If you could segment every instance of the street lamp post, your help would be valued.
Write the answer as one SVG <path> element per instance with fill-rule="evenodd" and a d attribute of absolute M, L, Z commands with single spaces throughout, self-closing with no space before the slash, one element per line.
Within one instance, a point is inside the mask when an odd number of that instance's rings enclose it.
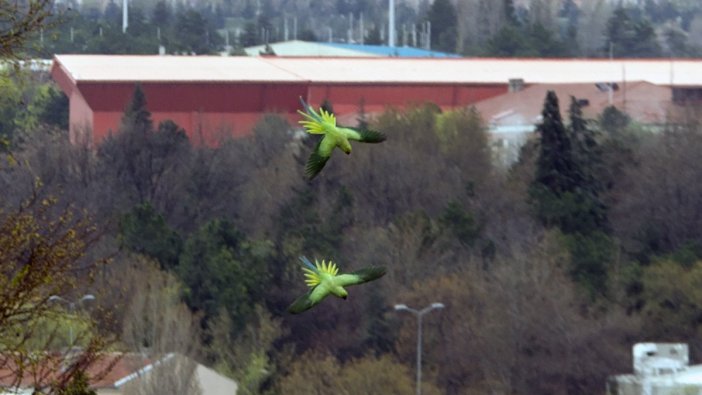
<path fill-rule="evenodd" d="M 413 309 L 404 304 L 396 304 L 393 308 L 397 311 L 407 311 L 413 314 L 417 317 L 418 324 L 417 335 L 416 378 L 416 394 L 421 395 L 421 369 L 422 361 L 421 363 L 422 353 L 422 319 L 425 314 L 435 309 L 443 309 L 445 306 L 441 303 L 432 303 L 432 304 L 420 310 Z"/>
<path fill-rule="evenodd" d="M 48 301 L 60 301 L 66 303 L 69 307 L 69 311 L 73 314 L 75 313 L 76 305 L 80 304 L 85 301 L 94 300 L 95 296 L 91 294 L 86 294 L 78 300 L 73 302 L 66 299 L 62 297 L 57 295 L 53 295 L 49 297 Z M 71 323 L 69 326 L 69 335 L 70 347 L 73 347 L 74 338 L 73 333 L 73 326 Z"/>

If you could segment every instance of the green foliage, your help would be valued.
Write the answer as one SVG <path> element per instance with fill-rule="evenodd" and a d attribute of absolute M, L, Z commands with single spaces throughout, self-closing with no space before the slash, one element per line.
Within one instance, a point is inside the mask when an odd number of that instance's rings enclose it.
<path fill-rule="evenodd" d="M 150 203 L 146 202 L 136 206 L 129 212 L 123 216 L 120 222 L 120 234 L 122 244 L 131 251 L 156 259 L 160 264 L 162 269 L 173 269 L 177 264 L 182 247 L 181 237 L 167 225 L 162 215 L 157 212 Z"/>
<path fill-rule="evenodd" d="M 176 271 L 184 284 L 184 300 L 193 309 L 202 311 L 206 321 L 215 317 L 224 308 L 231 316 L 235 330 L 240 330 L 254 311 L 255 304 L 260 302 L 265 294 L 270 280 L 270 272 L 266 264 L 271 254 L 271 247 L 269 243 L 250 240 L 229 222 L 224 220 L 214 220 L 205 224 L 186 240 Z"/>
<path fill-rule="evenodd" d="M 577 233 L 587 234 L 591 232 L 604 231 L 608 230 L 607 210 L 599 197 L 605 186 L 596 178 L 597 170 L 601 165 L 601 151 L 593 133 L 583 118 L 578 103 L 572 98 L 570 110 L 571 123 L 570 128 L 566 128 L 561 119 L 557 98 L 553 92 L 549 92 L 544 105 L 543 116 L 544 121 L 537 127 L 540 134 L 540 151 L 537 163 L 536 176 L 530 188 L 530 195 L 536 210 L 537 217 L 547 226 L 557 226 L 566 234 Z"/>
<path fill-rule="evenodd" d="M 620 132 L 626 128 L 630 124 L 631 120 L 629 115 L 621 111 L 614 106 L 607 106 L 603 111 L 599 119 L 599 123 L 602 129 L 607 132 L 611 134 L 615 133 Z"/>
<path fill-rule="evenodd" d="M 141 87 L 137 84 L 132 98 L 125 110 L 119 132 L 115 135 L 111 135 L 98 147 L 98 154 L 102 162 L 107 181 L 119 183 L 113 187 L 122 193 L 129 202 L 137 203 L 154 202 L 166 187 L 168 177 L 185 165 L 182 160 L 183 155 L 190 150 L 189 141 L 183 129 L 171 121 L 165 121 L 158 124 L 158 129 L 154 130 L 151 115 L 146 106 L 146 99 Z"/>
<path fill-rule="evenodd" d="M 319 190 L 313 187 L 309 187 L 298 191 L 288 204 L 283 206 L 279 215 L 279 223 L 281 232 L 278 236 L 279 241 L 283 248 L 284 255 L 293 258 L 308 250 L 326 256 L 335 256 L 342 242 L 344 229 L 351 225 L 354 201 L 350 190 L 341 186 L 336 193 L 336 200 L 333 206 L 328 210 L 320 210 Z"/>
<path fill-rule="evenodd" d="M 543 116 L 544 122 L 537 127 L 540 133 L 540 152 L 537 161 L 536 175 L 529 189 L 529 195 L 537 217 L 546 227 L 555 227 L 568 236 L 572 258 L 570 274 L 577 281 L 584 286 L 591 296 L 606 291 L 607 267 L 615 250 L 607 234 L 609 227 L 607 208 L 600 197 L 606 186 L 597 176 L 602 167 L 602 152 L 594 135 L 583 118 L 579 103 L 572 97 L 569 110 L 570 116 L 570 125 L 567 129 L 561 120 L 557 97 L 550 91 L 544 105 Z"/>
<path fill-rule="evenodd" d="M 481 227 L 474 216 L 463 208 L 459 202 L 450 202 L 444 211 L 440 219 L 444 226 L 448 228 L 461 243 L 468 246 L 472 246 L 480 235 Z"/>
<path fill-rule="evenodd" d="M 16 132 L 17 123 L 20 117 L 20 109 L 22 105 L 22 100 L 21 91 L 19 87 L 11 77 L 5 73 L 0 78 L 0 90 L 2 93 L 0 96 L 0 138 L 9 141 L 13 140 Z"/>
<path fill-rule="evenodd" d="M 493 36 L 489 40 L 486 44 L 486 54 L 491 56 L 508 57 L 562 57 L 571 55 L 575 48 L 568 45 L 554 32 L 540 23 L 522 25 L 514 23 L 505 25 Z"/>
<path fill-rule="evenodd" d="M 542 113 L 543 121 L 537 127 L 540 141 L 539 152 L 535 177 L 530 188 L 530 197 L 535 208 L 537 218 L 547 226 L 557 226 L 563 228 L 570 217 L 571 207 L 567 202 L 576 202 L 573 194 L 582 181 L 580 171 L 573 150 L 572 144 L 565 126 L 562 121 L 557 97 L 553 91 L 549 91 L 546 97 Z M 560 198 L 564 198 L 563 204 L 559 204 Z"/>
<path fill-rule="evenodd" d="M 571 140 L 568 136 L 568 132 L 561 118 L 558 98 L 553 91 L 549 91 L 545 99 L 542 115 L 543 121 L 536 127 L 540 140 L 540 152 L 537 164 L 535 182 L 558 196 L 560 194 L 574 191 L 581 181 L 581 175 L 574 154 Z"/>
<path fill-rule="evenodd" d="M 603 53 L 608 56 L 611 46 L 613 50 L 616 57 L 655 57 L 660 56 L 661 50 L 657 38 L 654 27 L 648 19 L 634 16 L 631 10 L 619 6 L 614 12 L 608 21 L 605 36 L 605 44 L 603 48 Z"/>
<path fill-rule="evenodd" d="M 578 233 L 565 236 L 566 242 L 571 253 L 570 273 L 574 280 L 585 287 L 588 294 L 592 297 L 600 296 L 605 293 L 608 288 L 608 282 L 609 268 L 616 253 L 616 246 L 611 238 L 607 235 L 601 232 L 593 232 L 585 235 Z"/>
<path fill-rule="evenodd" d="M 215 41 L 220 37 L 214 32 L 208 29 L 208 24 L 204 17 L 197 11 L 191 9 L 180 12 L 176 17 L 174 37 L 175 47 L 177 51 L 184 51 L 188 53 L 203 54 L 211 53 L 211 46 L 210 41 Z"/>
<path fill-rule="evenodd" d="M 73 377 L 69 383 L 65 388 L 58 390 L 57 395 L 97 395 L 97 391 L 90 389 L 88 378 L 86 374 L 82 371 L 78 371 Z"/>
<path fill-rule="evenodd" d="M 643 299 L 645 304 L 643 309 L 644 325 L 649 335 L 662 341 L 671 341 L 675 339 L 685 339 L 693 343 L 693 348 L 701 346 L 697 339 L 700 329 L 700 317 L 699 312 L 702 307 L 702 263 L 698 261 L 686 268 L 676 262 L 669 260 L 665 260 L 653 264 L 644 269 L 643 280 Z"/>
<path fill-rule="evenodd" d="M 40 87 L 34 100 L 29 110 L 36 114 L 38 122 L 67 131 L 68 129 L 69 103 L 66 95 L 54 85 L 47 84 Z"/>
<path fill-rule="evenodd" d="M 278 390 L 282 393 L 293 395 L 300 395 L 313 393 L 322 395 L 341 394 L 345 395 L 358 394 L 379 395 L 406 394 L 414 392 L 414 383 L 410 369 L 406 366 L 397 362 L 387 354 L 380 357 L 369 356 L 352 360 L 344 364 L 339 363 L 333 356 L 311 352 L 302 356 L 289 367 L 289 372 L 279 383 Z M 423 394 L 436 394 L 441 393 L 431 384 L 426 382 L 423 386 Z"/>
<path fill-rule="evenodd" d="M 437 0 L 432 3 L 427 15 L 427 19 L 431 24 L 431 44 L 432 49 L 451 53 L 456 52 L 457 26 L 457 15 L 456 10 L 452 3 L 448 0 Z"/>
<path fill-rule="evenodd" d="M 368 32 L 364 39 L 364 43 L 368 45 L 381 45 L 383 44 L 379 27 L 375 26 L 368 30 Z"/>
<path fill-rule="evenodd" d="M 238 391 L 244 395 L 254 395 L 263 393 L 263 383 L 276 373 L 276 362 L 270 356 L 275 356 L 282 359 L 286 357 L 275 353 L 274 342 L 284 334 L 284 330 L 281 320 L 275 318 L 263 307 L 257 304 L 254 314 L 247 323 L 245 328 L 238 334 L 233 333 L 232 321 L 228 313 L 223 309 L 210 326 L 210 334 L 213 340 L 209 351 L 214 357 L 216 369 L 222 373 L 235 379 L 238 385 Z"/>

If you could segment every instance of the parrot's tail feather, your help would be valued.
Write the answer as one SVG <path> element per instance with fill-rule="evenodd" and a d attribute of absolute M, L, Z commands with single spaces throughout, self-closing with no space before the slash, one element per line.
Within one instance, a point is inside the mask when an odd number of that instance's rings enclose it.
<path fill-rule="evenodd" d="M 317 270 L 316 266 L 312 264 L 306 256 L 300 256 L 299 258 L 300 260 L 303 264 L 305 266 L 311 270 L 315 272 L 317 272 Z"/>

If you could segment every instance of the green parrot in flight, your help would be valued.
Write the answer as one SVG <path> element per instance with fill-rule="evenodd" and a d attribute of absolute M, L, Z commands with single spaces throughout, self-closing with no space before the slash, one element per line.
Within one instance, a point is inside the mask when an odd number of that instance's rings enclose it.
<path fill-rule="evenodd" d="M 293 314 L 297 314 L 305 311 L 313 307 L 318 304 L 330 294 L 343 299 L 347 298 L 348 294 L 344 287 L 355 285 L 371 281 L 382 277 L 386 272 L 385 268 L 376 266 L 361 269 L 351 273 L 338 275 L 339 268 L 330 259 L 329 263 L 322 260 L 321 264 L 316 258 L 314 266 L 305 256 L 300 257 L 305 275 L 305 282 L 311 289 L 305 294 L 298 298 L 289 306 L 288 311 Z"/>
<path fill-rule="evenodd" d="M 335 147 L 339 147 L 345 154 L 350 154 L 352 149 L 349 140 L 370 143 L 379 143 L 385 140 L 386 136 L 380 132 L 369 130 L 365 130 L 337 125 L 335 115 L 321 108 L 317 112 L 301 98 L 300 98 L 304 111 L 297 110 L 304 118 L 299 122 L 306 130 L 309 134 L 323 134 L 324 136 L 318 143 L 309 158 L 306 164 L 306 175 L 311 179 L 315 177 L 322 169 L 330 157 Z"/>

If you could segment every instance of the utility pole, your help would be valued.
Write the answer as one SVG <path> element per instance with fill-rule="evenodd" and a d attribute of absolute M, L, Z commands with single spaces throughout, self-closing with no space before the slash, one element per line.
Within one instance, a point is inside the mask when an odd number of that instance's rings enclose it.
<path fill-rule="evenodd" d="M 421 310 L 418 310 L 411 308 L 404 304 L 398 304 L 393 307 L 397 311 L 406 311 L 412 313 L 417 319 L 417 331 L 416 364 L 416 395 L 421 395 L 422 365 L 422 319 L 424 315 L 435 309 L 442 309 L 445 307 L 443 303 L 433 303 Z"/>
<path fill-rule="evenodd" d="M 123 7 L 122 30 L 125 34 L 128 26 L 128 0 L 123 0 Z"/>
<path fill-rule="evenodd" d="M 388 25 L 389 23 L 388 30 L 388 47 L 395 47 L 395 5 L 394 0 L 389 0 L 389 18 Z"/>

